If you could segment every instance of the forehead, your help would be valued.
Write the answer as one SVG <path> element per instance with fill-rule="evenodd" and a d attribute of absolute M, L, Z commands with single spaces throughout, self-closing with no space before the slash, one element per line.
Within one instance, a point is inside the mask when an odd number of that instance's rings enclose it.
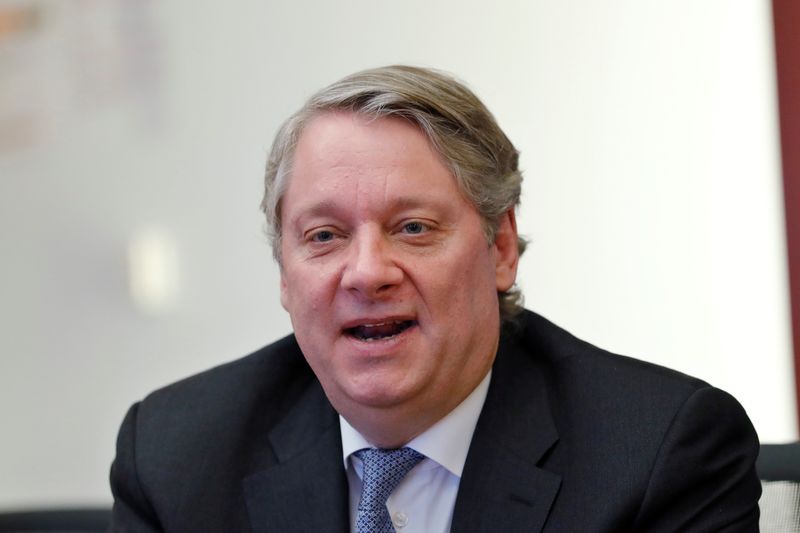
<path fill-rule="evenodd" d="M 409 196 L 443 196 L 463 200 L 463 196 L 451 171 L 424 133 L 414 124 L 404 119 L 391 117 L 373 118 L 350 112 L 328 112 L 311 119 L 300 136 L 295 150 L 283 200 L 283 211 L 328 196 L 340 197 L 349 192 L 367 197 L 374 203 L 378 192 L 382 192 L 385 198 L 409 203 Z"/>
<path fill-rule="evenodd" d="M 356 112 L 338 111 L 328 111 L 311 118 L 300 134 L 293 158 L 293 168 L 304 168 L 316 163 L 324 165 L 338 164 L 369 163 L 408 163 L 411 158 L 422 163 L 435 161 L 442 164 L 446 164 L 418 126 L 410 121 L 399 117 L 373 117 Z"/>

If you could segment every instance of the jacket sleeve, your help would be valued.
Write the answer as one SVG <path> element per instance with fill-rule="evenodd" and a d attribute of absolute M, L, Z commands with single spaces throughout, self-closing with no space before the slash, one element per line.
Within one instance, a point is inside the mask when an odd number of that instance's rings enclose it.
<path fill-rule="evenodd" d="M 122 424 L 117 441 L 117 453 L 111 468 L 110 480 L 114 501 L 112 513 L 112 519 L 109 531 L 115 533 L 154 533 L 163 531 L 158 522 L 157 517 L 141 486 L 137 470 L 136 441 L 136 429 L 139 404 L 135 404 L 129 410 Z"/>
<path fill-rule="evenodd" d="M 754 468 L 759 448 L 758 437 L 743 408 L 732 396 L 718 389 L 706 387 L 693 392 L 677 413 L 662 443 L 651 473 L 649 484 L 633 527 L 633 531 L 662 532 L 672 531 L 691 532 L 757 532 L 759 519 L 758 501 L 761 493 L 761 485 Z"/>

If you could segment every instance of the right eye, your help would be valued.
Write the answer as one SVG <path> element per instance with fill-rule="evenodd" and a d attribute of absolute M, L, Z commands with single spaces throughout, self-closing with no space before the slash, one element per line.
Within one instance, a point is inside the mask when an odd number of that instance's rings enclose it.
<path fill-rule="evenodd" d="M 323 243 L 324 242 L 328 242 L 334 239 L 335 236 L 334 233 L 328 230 L 321 230 L 311 234 L 310 241 Z"/>

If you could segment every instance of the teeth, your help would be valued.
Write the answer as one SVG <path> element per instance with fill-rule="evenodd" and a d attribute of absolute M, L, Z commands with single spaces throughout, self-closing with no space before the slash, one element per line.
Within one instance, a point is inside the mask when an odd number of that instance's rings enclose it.
<path fill-rule="evenodd" d="M 392 320 L 377 323 L 365 324 L 353 327 L 348 329 L 349 334 L 362 341 L 370 342 L 387 339 L 394 337 L 401 333 L 413 325 L 413 321 L 403 320 Z"/>
<path fill-rule="evenodd" d="M 393 337 L 397 335 L 395 334 L 396 335 L 392 335 L 384 337 L 359 337 L 360 340 L 364 342 L 368 342 L 369 343 L 392 338 Z"/>
<path fill-rule="evenodd" d="M 364 324 L 359 327 L 377 327 L 392 324 L 397 325 L 401 324 L 406 321 L 399 320 L 395 320 L 393 321 L 383 322 L 371 324 Z"/>

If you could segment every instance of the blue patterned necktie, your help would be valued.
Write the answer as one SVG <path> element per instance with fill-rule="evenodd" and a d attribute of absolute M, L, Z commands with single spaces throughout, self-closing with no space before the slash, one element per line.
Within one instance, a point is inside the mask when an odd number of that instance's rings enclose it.
<path fill-rule="evenodd" d="M 359 450 L 353 453 L 363 461 L 362 490 L 361 498 L 358 507 L 356 526 L 357 533 L 391 533 L 395 532 L 386 504 L 388 497 L 411 469 L 423 459 L 423 455 L 410 448 L 388 449 L 380 449 L 373 448 Z"/>

